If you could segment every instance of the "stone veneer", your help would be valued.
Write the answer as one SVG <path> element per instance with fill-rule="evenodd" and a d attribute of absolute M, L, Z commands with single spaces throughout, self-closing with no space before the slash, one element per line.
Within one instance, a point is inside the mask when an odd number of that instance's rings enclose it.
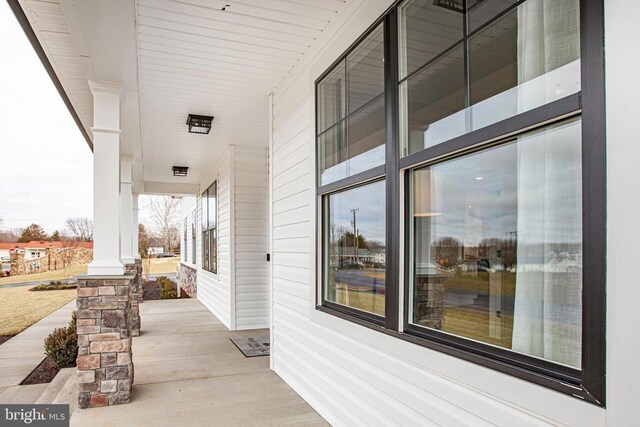
<path fill-rule="evenodd" d="M 184 290 L 187 295 L 192 298 L 197 298 L 197 270 L 196 268 L 183 263 L 179 263 L 178 274 L 178 287 L 180 290 Z"/>
<path fill-rule="evenodd" d="M 131 335 L 135 337 L 140 335 L 141 323 L 139 305 L 142 299 L 142 261 L 138 259 L 135 263 L 125 264 L 125 273 L 134 277 L 131 283 L 130 292 L 130 303 L 131 307 L 130 316 L 130 323 Z"/>
<path fill-rule="evenodd" d="M 78 276 L 77 321 L 78 354 L 77 362 L 79 389 L 79 408 L 88 408 L 120 404 L 130 402 L 134 373 L 132 354 L 131 321 L 130 323 L 131 307 L 130 299 L 132 282 L 136 279 L 132 274 L 122 276 Z"/>

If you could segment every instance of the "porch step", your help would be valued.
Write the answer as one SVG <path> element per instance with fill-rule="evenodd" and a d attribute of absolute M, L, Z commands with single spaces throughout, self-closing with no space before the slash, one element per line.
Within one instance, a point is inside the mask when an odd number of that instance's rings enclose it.
<path fill-rule="evenodd" d="M 68 383 L 76 377 L 76 368 L 64 368 L 66 369 L 61 369 L 51 382 L 47 386 L 36 402 L 38 404 L 51 404 L 58 403 L 56 401 L 66 388 Z M 59 402 L 62 403 L 70 403 L 68 402 Z"/>
<path fill-rule="evenodd" d="M 68 379 L 56 397 L 53 402 L 53 404 L 68 404 L 69 406 L 70 415 L 74 413 L 78 408 L 78 398 L 79 394 L 78 387 L 78 381 L 77 368 L 67 368 L 70 373 Z"/>

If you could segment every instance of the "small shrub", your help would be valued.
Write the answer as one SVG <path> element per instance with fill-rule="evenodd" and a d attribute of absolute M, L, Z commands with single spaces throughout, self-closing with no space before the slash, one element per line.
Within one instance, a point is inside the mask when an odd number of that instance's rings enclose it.
<path fill-rule="evenodd" d="M 73 283 L 68 283 L 56 282 L 52 281 L 48 284 L 44 284 L 38 285 L 30 289 L 30 291 L 40 291 L 61 290 L 77 289 L 77 284 Z"/>
<path fill-rule="evenodd" d="M 45 354 L 50 358 L 60 367 L 68 367 L 75 366 L 75 361 L 77 357 L 78 350 L 77 343 L 76 323 L 77 315 L 75 310 L 72 315 L 72 319 L 67 327 L 57 328 L 45 339 Z"/>
<path fill-rule="evenodd" d="M 163 276 L 161 276 L 156 279 L 160 292 L 160 299 L 173 299 L 177 298 L 177 289 L 175 284 L 171 280 Z"/>

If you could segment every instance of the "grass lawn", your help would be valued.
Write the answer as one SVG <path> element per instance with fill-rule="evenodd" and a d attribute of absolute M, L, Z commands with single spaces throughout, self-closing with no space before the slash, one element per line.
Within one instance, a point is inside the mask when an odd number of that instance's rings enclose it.
<path fill-rule="evenodd" d="M 503 315 L 499 318 L 495 318 L 495 324 L 494 337 L 490 336 L 490 325 L 489 313 L 458 307 L 449 307 L 444 309 L 444 320 L 443 331 L 510 349 L 512 344 L 513 322 L 513 317 L 508 315 Z"/>
<path fill-rule="evenodd" d="M 353 287 L 346 289 L 346 287 L 339 287 L 335 292 L 335 302 L 341 304 L 354 308 L 370 312 L 384 316 L 385 312 L 385 294 L 375 294 L 371 293 L 369 288 L 365 291 Z"/>
<path fill-rule="evenodd" d="M 43 291 L 37 292 L 31 292 L 29 286 L 0 289 L 0 335 L 12 335 L 17 334 L 59 308 L 76 298 L 76 290 Z"/>
<path fill-rule="evenodd" d="M 501 294 L 504 296 L 515 296 L 516 278 L 516 274 L 508 272 L 496 272 L 494 273 L 482 272 L 476 273 L 462 273 L 455 275 L 450 275 L 448 279 L 444 282 L 445 288 L 449 290 L 453 289 L 461 291 L 482 294 L 490 294 L 490 280 L 492 278 L 501 284 Z"/>
<path fill-rule="evenodd" d="M 87 270 L 87 265 L 82 265 L 78 266 L 74 266 L 70 267 L 66 270 L 59 270 L 33 274 L 6 277 L 0 278 L 0 286 L 8 284 L 23 283 L 37 281 L 42 281 L 61 280 L 81 274 L 85 274 Z M 69 276 L 65 278 L 65 272 Z"/>
<path fill-rule="evenodd" d="M 163 274 L 176 273 L 176 264 L 180 261 L 180 257 L 176 257 L 172 258 L 154 258 L 147 260 L 143 260 L 143 274 Z"/>

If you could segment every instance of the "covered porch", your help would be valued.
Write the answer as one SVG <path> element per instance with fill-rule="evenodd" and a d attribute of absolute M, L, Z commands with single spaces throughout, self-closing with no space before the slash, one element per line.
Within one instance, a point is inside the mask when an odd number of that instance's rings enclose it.
<path fill-rule="evenodd" d="M 143 333 L 133 339 L 133 360 L 135 367 L 135 379 L 131 404 L 73 411 L 71 425 L 222 425 L 326 425 L 323 419 L 277 375 L 269 367 L 269 357 L 245 358 L 229 338 L 255 335 L 257 331 L 230 331 L 195 298 L 160 301 L 147 301 L 140 305 L 144 326 Z"/>

